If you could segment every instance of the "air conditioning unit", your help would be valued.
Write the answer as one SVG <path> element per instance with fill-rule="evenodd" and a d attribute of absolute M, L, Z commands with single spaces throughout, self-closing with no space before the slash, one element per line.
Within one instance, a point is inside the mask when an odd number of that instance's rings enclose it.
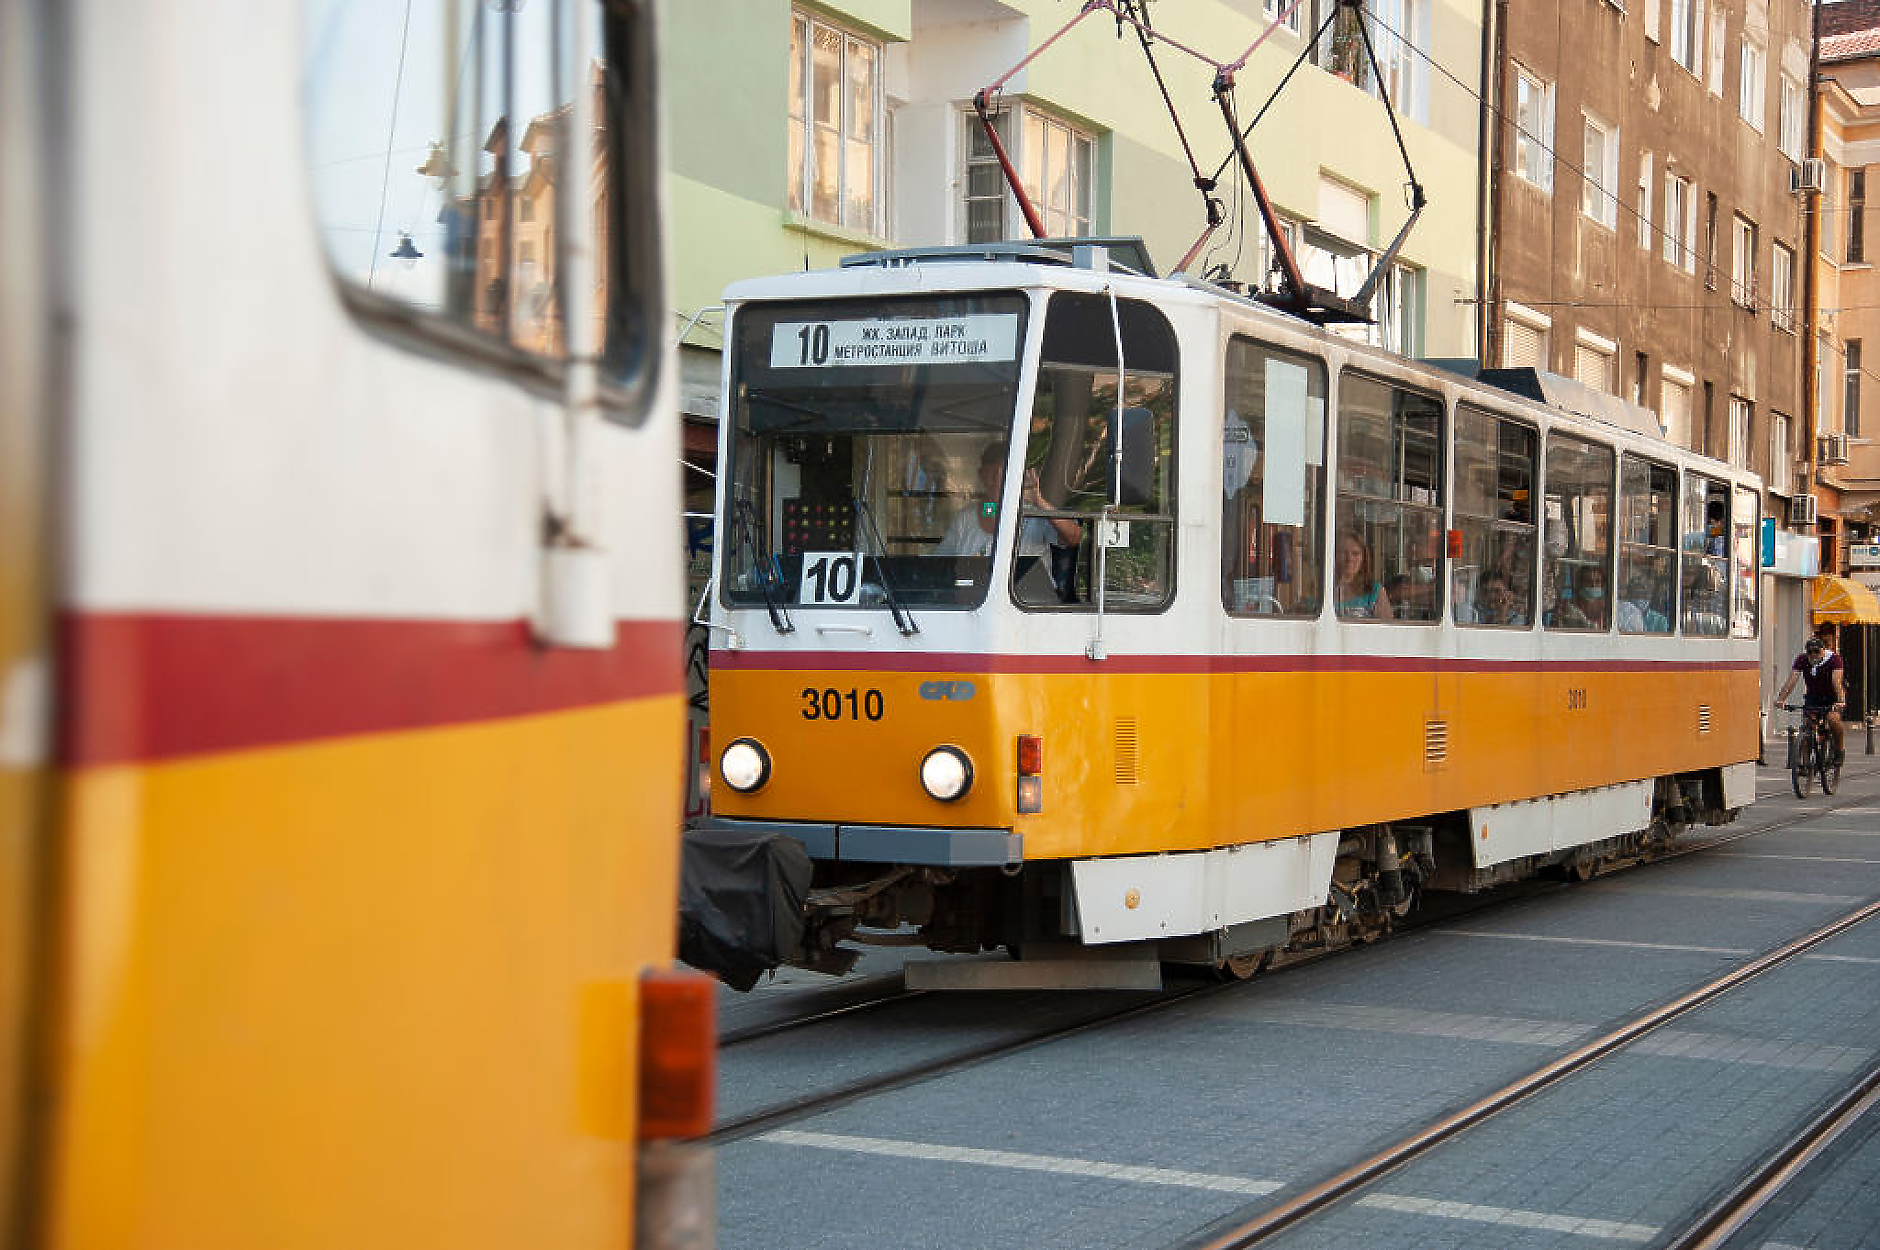
<path fill-rule="evenodd" d="M 1792 529 L 1814 525 L 1817 517 L 1817 506 L 1815 497 L 1811 494 L 1802 494 L 1791 498 L 1789 506 L 1789 523 Z"/>
<path fill-rule="evenodd" d="M 1823 161 L 1819 158 L 1806 158 L 1800 162 L 1799 166 L 1791 171 L 1791 188 L 1792 192 L 1818 194 L 1822 192 L 1824 184 L 1824 176 Z"/>
<path fill-rule="evenodd" d="M 1849 463 L 1849 436 L 1843 432 L 1824 436 L 1822 440 L 1825 445 L 1822 451 L 1821 460 L 1828 465 L 1845 465 Z"/>

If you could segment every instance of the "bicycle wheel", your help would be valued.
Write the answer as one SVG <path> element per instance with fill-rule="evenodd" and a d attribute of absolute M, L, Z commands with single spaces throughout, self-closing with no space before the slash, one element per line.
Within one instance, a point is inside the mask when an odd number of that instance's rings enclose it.
<path fill-rule="evenodd" d="M 1826 795 L 1832 795 L 1838 783 L 1840 771 L 1840 764 L 1831 740 L 1824 738 L 1817 752 L 1817 757 L 1822 791 Z"/>
<path fill-rule="evenodd" d="M 1808 798 L 1815 770 L 1815 756 L 1813 736 L 1804 732 L 1797 740 L 1792 768 L 1792 786 L 1798 799 Z"/>

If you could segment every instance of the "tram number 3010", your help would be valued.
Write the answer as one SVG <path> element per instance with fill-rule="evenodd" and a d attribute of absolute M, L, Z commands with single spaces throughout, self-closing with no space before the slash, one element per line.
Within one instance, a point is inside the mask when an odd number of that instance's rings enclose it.
<path fill-rule="evenodd" d="M 844 719 L 878 721 L 885 715 L 885 701 L 881 690 L 872 688 L 861 691 L 852 688 L 846 691 L 829 688 L 806 687 L 800 692 L 804 701 L 801 713 L 803 719 L 835 721 Z"/>

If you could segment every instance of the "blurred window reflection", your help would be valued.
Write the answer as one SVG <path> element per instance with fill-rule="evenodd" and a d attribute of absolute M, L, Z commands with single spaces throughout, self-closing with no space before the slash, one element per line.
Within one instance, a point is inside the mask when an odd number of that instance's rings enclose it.
<path fill-rule="evenodd" d="M 645 359 L 657 241 L 647 196 L 633 192 L 651 179 L 651 100 L 638 97 L 632 72 L 636 59 L 650 55 L 644 29 L 582 0 L 311 0 L 305 9 L 307 58 L 303 85 L 313 204 L 330 262 L 349 289 L 379 307 L 404 308 L 534 356 L 559 361 L 568 351 L 561 273 L 568 250 L 564 230 L 592 231 L 596 272 L 593 314 L 609 381 L 627 382 Z M 592 215 L 583 221 L 560 198 L 575 84 L 593 90 Z M 575 22 L 585 23 L 586 66 L 574 64 Z"/>

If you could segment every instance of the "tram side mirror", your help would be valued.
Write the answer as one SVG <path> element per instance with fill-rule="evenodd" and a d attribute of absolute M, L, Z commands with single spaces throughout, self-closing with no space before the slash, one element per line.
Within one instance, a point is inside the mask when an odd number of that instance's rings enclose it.
<path fill-rule="evenodd" d="M 1147 408 L 1130 407 L 1122 410 L 1120 417 L 1122 452 L 1120 471 L 1120 484 L 1114 504 L 1120 507 L 1151 505 L 1154 501 L 1155 466 L 1156 454 L 1153 413 Z"/>

